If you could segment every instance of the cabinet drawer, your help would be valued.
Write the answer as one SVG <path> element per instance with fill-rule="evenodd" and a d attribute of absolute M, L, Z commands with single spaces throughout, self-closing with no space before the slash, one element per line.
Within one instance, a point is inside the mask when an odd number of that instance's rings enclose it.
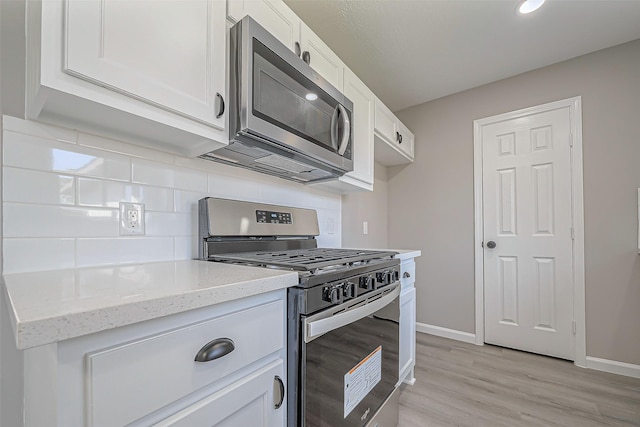
<path fill-rule="evenodd" d="M 283 348 L 284 344 L 284 301 L 273 302 L 230 314 L 134 342 L 127 343 L 86 355 L 86 360 L 88 419 L 92 427 L 125 425 L 182 397 Z M 233 351 L 217 359 L 207 362 L 195 362 L 195 356 L 204 345 L 218 338 L 230 338 L 235 346 Z"/>
<path fill-rule="evenodd" d="M 406 261 L 402 263 L 400 267 L 401 281 L 401 288 L 403 289 L 408 287 L 412 285 L 415 281 L 415 262 L 412 260 Z M 404 277 L 407 276 L 409 277 Z"/>

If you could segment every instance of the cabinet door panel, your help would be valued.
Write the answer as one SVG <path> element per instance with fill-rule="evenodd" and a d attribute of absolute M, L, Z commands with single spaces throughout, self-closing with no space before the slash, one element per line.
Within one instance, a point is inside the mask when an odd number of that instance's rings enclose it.
<path fill-rule="evenodd" d="M 248 426 L 257 427 L 263 426 L 268 427 L 284 426 L 285 422 L 284 414 L 287 408 L 283 405 L 276 410 L 274 406 L 274 379 L 276 375 L 284 380 L 284 362 L 280 359 L 253 373 L 233 384 L 219 391 L 181 411 L 156 425 L 156 427 L 182 427 L 205 426 L 228 427 Z"/>
<path fill-rule="evenodd" d="M 229 15 L 233 20 L 238 21 L 248 14 L 251 17 L 291 50 L 295 52 L 295 43 L 300 41 L 300 18 L 280 0 L 229 0 Z"/>
<path fill-rule="evenodd" d="M 225 22 L 226 12 L 224 2 L 212 0 L 197 0 L 185 2 L 174 0 L 157 2 L 133 1 L 68 0 L 66 21 L 65 72 L 72 75 L 145 102 L 221 128 L 224 128 L 224 119 L 215 117 L 215 104 L 216 92 L 224 96 L 225 79 L 224 69 L 219 63 L 224 63 L 226 29 Z"/>
<path fill-rule="evenodd" d="M 416 320 L 416 292 L 415 288 L 410 288 L 402 292 L 400 296 L 400 326 L 399 349 L 399 378 L 401 382 L 406 379 L 411 380 L 411 378 L 405 378 L 411 371 L 415 364 Z"/>
<path fill-rule="evenodd" d="M 374 134 L 373 136 L 374 105 L 375 95 L 348 68 L 345 68 L 344 79 L 344 94 L 354 103 L 353 112 L 353 130 L 354 146 L 353 151 L 354 159 L 354 170 L 346 175 L 372 185 L 374 181 Z"/>
<path fill-rule="evenodd" d="M 308 27 L 303 23 L 301 23 L 300 36 L 302 48 L 303 51 L 308 51 L 310 56 L 310 61 L 309 65 L 334 86 L 341 91 L 343 90 L 343 75 L 345 67 L 343 63 L 337 55 Z"/>
<path fill-rule="evenodd" d="M 402 136 L 402 141 L 399 145 L 399 148 L 404 152 L 411 158 L 413 159 L 414 155 L 414 136 L 412 132 L 401 122 L 399 122 L 398 129 L 399 134 Z"/>
<path fill-rule="evenodd" d="M 376 98 L 375 107 L 375 130 L 377 134 L 387 142 L 391 144 L 395 144 L 397 127 L 396 126 L 396 117 L 380 100 Z"/>

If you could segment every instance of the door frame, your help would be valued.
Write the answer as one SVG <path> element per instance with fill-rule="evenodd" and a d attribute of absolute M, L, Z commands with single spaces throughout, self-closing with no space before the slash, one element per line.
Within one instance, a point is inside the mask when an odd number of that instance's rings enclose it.
<path fill-rule="evenodd" d="M 570 98 L 497 115 L 481 119 L 474 120 L 474 203 L 475 237 L 474 243 L 475 267 L 475 345 L 484 345 L 484 250 L 482 246 L 483 238 L 483 161 L 482 128 L 487 125 L 538 113 L 560 109 L 568 108 L 570 120 L 570 137 L 573 143 L 571 153 L 572 221 L 574 232 L 572 264 L 573 274 L 573 317 L 575 324 L 574 355 L 574 364 L 586 368 L 586 311 L 585 288 L 584 239 L 583 174 L 582 135 L 582 119 L 581 96 Z"/>

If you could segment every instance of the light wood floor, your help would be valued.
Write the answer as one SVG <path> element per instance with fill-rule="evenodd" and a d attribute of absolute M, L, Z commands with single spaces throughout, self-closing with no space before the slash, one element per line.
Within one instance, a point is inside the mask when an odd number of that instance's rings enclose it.
<path fill-rule="evenodd" d="M 416 385 L 403 386 L 400 401 L 400 427 L 465 426 L 572 426 L 578 427 L 601 426 L 640 426 L 640 380 L 576 367 L 570 362 L 489 345 L 477 346 L 430 335 L 417 333 Z"/>

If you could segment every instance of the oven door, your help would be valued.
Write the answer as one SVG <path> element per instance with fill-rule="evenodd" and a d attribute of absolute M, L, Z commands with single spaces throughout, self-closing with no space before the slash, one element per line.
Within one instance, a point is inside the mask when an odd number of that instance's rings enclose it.
<path fill-rule="evenodd" d="M 387 398 L 394 390 L 398 380 L 399 304 L 399 282 L 301 320 L 304 336 L 301 355 L 302 403 L 300 416 L 304 419 L 304 427 L 320 427 L 365 426 Z"/>

